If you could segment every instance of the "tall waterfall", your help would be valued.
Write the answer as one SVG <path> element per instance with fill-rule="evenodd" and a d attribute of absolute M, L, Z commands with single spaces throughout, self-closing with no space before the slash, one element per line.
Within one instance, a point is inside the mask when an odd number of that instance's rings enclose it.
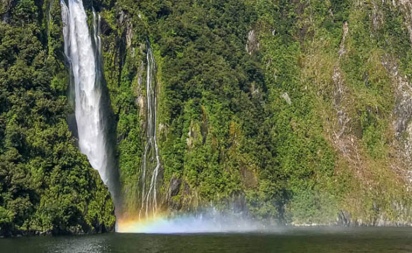
<path fill-rule="evenodd" d="M 93 37 L 91 36 L 87 23 L 87 16 L 81 0 L 67 0 L 67 5 L 65 0 L 61 0 L 64 42 L 65 43 L 64 50 L 70 65 L 71 75 L 71 85 L 74 90 L 75 104 L 75 115 L 77 128 L 79 148 L 82 153 L 86 155 L 92 167 L 98 171 L 102 180 L 108 187 L 116 206 L 119 207 L 120 199 L 120 193 L 119 180 L 117 168 L 113 141 L 114 131 L 109 127 L 114 124 L 110 121 L 112 116 L 108 93 L 103 84 L 104 81 L 102 73 L 100 46 L 99 28 L 100 16 L 93 12 Z"/>
<path fill-rule="evenodd" d="M 161 166 L 157 141 L 156 128 L 156 110 L 157 106 L 156 95 L 156 87 L 155 76 L 156 65 L 150 45 L 148 45 L 147 56 L 147 65 L 146 88 L 146 106 L 147 110 L 146 121 L 146 144 L 143 157 L 142 174 L 142 188 L 141 197 L 142 195 L 141 204 L 140 216 L 142 219 L 142 212 L 144 212 L 145 217 L 149 217 L 150 213 L 155 214 L 157 210 L 157 184 L 160 166 Z M 148 185 L 147 182 L 150 178 L 150 182 Z"/>

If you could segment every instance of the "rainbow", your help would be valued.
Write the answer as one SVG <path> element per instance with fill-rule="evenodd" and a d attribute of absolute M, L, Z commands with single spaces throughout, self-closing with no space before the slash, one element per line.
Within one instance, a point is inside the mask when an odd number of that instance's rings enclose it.
<path fill-rule="evenodd" d="M 162 222 L 165 218 L 160 216 L 157 216 L 145 219 L 129 219 L 131 218 L 125 219 L 121 219 L 116 222 L 116 232 L 119 233 L 150 233 L 154 228 L 158 226 L 158 224 Z"/>
<path fill-rule="evenodd" d="M 164 215 L 157 215 L 151 218 L 141 220 L 139 219 L 118 219 L 116 226 L 116 232 L 121 233 L 141 233 L 164 234 L 200 233 L 235 233 L 259 231 L 266 229 L 261 223 L 237 216 L 231 216 L 216 214 L 207 214 L 205 215 L 183 215 L 171 218 Z"/>

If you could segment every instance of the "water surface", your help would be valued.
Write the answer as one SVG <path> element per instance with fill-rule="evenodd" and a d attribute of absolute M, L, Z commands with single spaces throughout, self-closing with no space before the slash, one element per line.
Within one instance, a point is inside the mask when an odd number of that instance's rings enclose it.
<path fill-rule="evenodd" d="M 74 253 L 78 252 L 103 253 L 113 252 L 117 253 L 136 252 L 172 252 L 187 253 L 196 252 L 234 252 L 238 253 L 249 252 L 305 252 L 324 253 L 363 252 L 412 252 L 412 228 L 298 228 L 294 229 L 247 233 L 219 233 L 197 234 L 113 234 L 58 237 L 29 237 L 6 239 L 0 239 L 0 253 L 19 252 L 44 253 L 61 252 Z"/>

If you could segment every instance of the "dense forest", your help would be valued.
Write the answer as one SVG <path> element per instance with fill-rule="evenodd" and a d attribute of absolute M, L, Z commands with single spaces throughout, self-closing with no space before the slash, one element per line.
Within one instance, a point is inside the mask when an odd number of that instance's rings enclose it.
<path fill-rule="evenodd" d="M 240 211 L 253 219 L 268 221 L 273 224 L 412 225 L 410 185 L 412 156 L 412 5 L 408 1 L 302 0 L 83 0 L 90 24 L 95 10 L 100 16 L 99 28 L 102 45 L 103 73 L 112 111 L 116 156 L 122 195 L 122 219 L 135 219 L 143 208 L 145 178 L 141 175 L 157 166 L 156 161 L 144 158 L 155 149 L 145 149 L 148 137 L 147 81 L 152 79 L 156 100 L 155 128 L 160 160 L 157 181 L 156 213 L 194 213 L 210 205 L 222 210 Z M 70 93 L 69 65 L 65 56 L 60 2 L 56 0 L 1 0 L 0 8 L 0 235 L 23 233 L 74 233 L 103 232 L 115 228 L 114 206 L 107 188 L 77 147 L 77 135 L 68 127 L 74 116 L 74 105 Z M 153 53 L 153 65 L 149 61 L 149 51 Z"/>

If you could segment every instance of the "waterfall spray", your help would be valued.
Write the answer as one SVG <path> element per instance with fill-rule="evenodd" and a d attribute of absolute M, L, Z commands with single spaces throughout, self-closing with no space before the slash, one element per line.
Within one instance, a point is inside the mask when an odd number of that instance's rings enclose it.
<path fill-rule="evenodd" d="M 64 42 L 64 51 L 70 65 L 71 75 L 71 84 L 74 88 L 75 98 L 75 115 L 77 127 L 79 148 L 82 153 L 86 155 L 92 167 L 98 171 L 102 180 L 108 186 L 118 213 L 120 205 L 120 194 L 119 179 L 115 156 L 113 136 L 116 132 L 109 128 L 114 124 L 111 122 L 112 114 L 107 90 L 105 89 L 104 80 L 102 73 L 99 28 L 100 16 L 93 11 L 93 39 L 90 33 L 87 23 L 87 17 L 81 0 L 68 0 L 68 4 L 63 0 L 61 0 Z"/>

